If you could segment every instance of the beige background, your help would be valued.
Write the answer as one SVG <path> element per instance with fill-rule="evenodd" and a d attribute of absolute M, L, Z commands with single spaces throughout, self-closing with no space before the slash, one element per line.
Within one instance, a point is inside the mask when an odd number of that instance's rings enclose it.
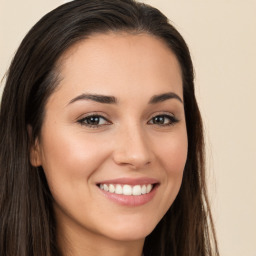
<path fill-rule="evenodd" d="M 178 29 L 182 33 L 190 47 L 196 71 L 196 79 L 197 93 L 204 120 L 207 140 L 207 159 L 210 194 L 221 254 L 223 256 L 256 256 L 256 134 L 256 19 L 256 0 L 144 0 L 159 8 L 172 20 Z M 28 0 L 18 1 L 0 0 L 0 77 L 2 78 L 20 41 L 31 26 L 45 13 L 65 1 L 55 0 Z"/>

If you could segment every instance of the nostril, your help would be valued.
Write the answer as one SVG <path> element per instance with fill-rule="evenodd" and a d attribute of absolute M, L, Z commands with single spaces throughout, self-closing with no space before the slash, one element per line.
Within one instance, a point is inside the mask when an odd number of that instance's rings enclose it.
<path fill-rule="evenodd" d="M 149 166 L 151 163 L 150 155 L 149 154 L 145 155 L 141 155 L 131 152 L 132 153 L 126 152 L 115 152 L 113 159 L 115 163 L 122 166 L 126 166 L 130 168 L 135 170 L 144 168 Z"/>

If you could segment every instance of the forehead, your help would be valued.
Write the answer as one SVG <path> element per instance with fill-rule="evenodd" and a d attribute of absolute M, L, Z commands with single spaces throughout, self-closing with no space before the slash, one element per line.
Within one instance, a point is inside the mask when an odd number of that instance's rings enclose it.
<path fill-rule="evenodd" d="M 112 33 L 106 34 L 96 34 L 77 43 L 65 52 L 59 61 L 59 69 L 61 80 L 59 87 L 63 90 L 69 91 L 69 95 L 89 91 L 89 92 L 101 94 L 111 94 L 115 93 L 117 97 L 125 93 L 132 93 L 135 95 L 139 93 L 146 94 L 145 88 L 151 94 L 169 91 L 174 91 L 182 96 L 182 79 L 180 66 L 176 57 L 167 45 L 160 39 L 148 34 Z"/>

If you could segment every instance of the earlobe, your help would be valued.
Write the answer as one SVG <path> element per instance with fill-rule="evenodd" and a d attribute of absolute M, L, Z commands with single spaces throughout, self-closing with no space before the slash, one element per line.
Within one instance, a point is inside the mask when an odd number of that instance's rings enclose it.
<path fill-rule="evenodd" d="M 41 160 L 40 147 L 38 138 L 37 138 L 34 140 L 33 141 L 32 134 L 32 128 L 29 124 L 27 128 L 27 129 L 29 137 L 30 143 L 30 153 L 30 162 L 32 166 L 37 167 L 41 166 Z"/>

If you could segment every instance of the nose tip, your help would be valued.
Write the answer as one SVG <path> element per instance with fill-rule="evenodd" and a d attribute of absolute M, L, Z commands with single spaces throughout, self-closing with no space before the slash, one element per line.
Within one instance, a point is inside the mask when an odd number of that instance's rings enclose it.
<path fill-rule="evenodd" d="M 120 136 L 116 143 L 116 147 L 113 156 L 114 154 L 114 162 L 119 165 L 126 166 L 130 168 L 135 170 L 144 168 L 149 165 L 152 161 L 152 153 L 150 148 L 145 137 L 139 133 L 134 134 L 134 132 L 132 136 L 130 136 L 126 133 L 121 139 Z"/>
<path fill-rule="evenodd" d="M 120 151 L 117 153 L 116 153 L 114 158 L 115 162 L 119 165 L 125 166 L 129 166 L 129 168 L 134 169 L 141 169 L 150 164 L 152 162 L 144 155 L 140 155 L 136 152 L 132 151 L 132 149 L 126 148 L 126 150 L 124 151 Z M 129 152 L 130 150 L 130 154 Z"/>
<path fill-rule="evenodd" d="M 127 151 L 129 150 L 126 150 L 126 152 L 119 152 L 119 154 L 115 154 L 115 162 L 119 165 L 126 166 L 130 166 L 128 167 L 135 170 L 140 169 L 141 169 L 150 164 L 151 163 L 149 159 L 147 159 L 143 156 L 140 156 L 135 153 L 131 154 L 128 154 Z"/>

